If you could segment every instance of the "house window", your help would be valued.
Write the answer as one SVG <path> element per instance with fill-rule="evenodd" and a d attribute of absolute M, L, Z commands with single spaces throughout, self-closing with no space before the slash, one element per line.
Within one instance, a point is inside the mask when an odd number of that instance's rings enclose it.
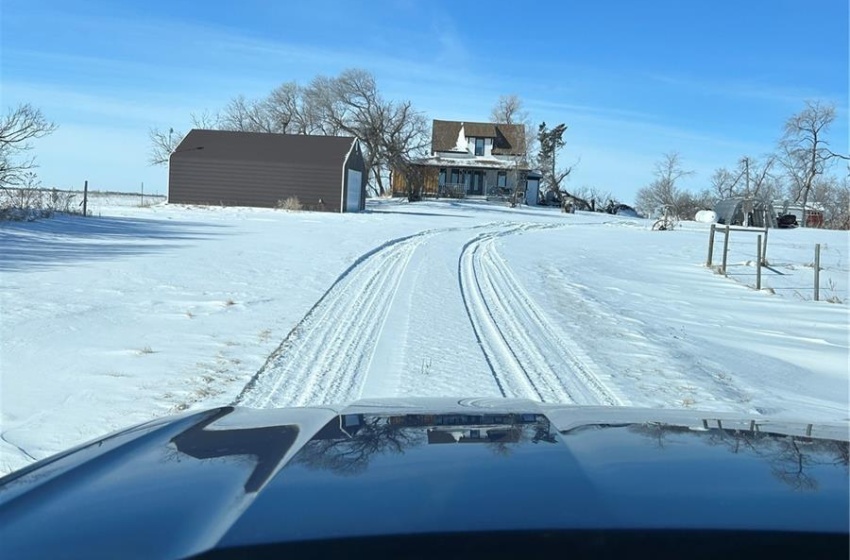
<path fill-rule="evenodd" d="M 484 154 L 485 138 L 475 138 L 475 149 L 474 156 L 483 156 Z"/>
<path fill-rule="evenodd" d="M 439 183 L 438 181 L 439 186 L 444 186 L 446 181 L 446 169 L 442 167 L 439 171 Z"/>
<path fill-rule="evenodd" d="M 503 188 L 507 186 L 507 176 L 506 172 L 502 171 L 500 171 L 497 175 L 497 187 L 501 187 Z"/>
<path fill-rule="evenodd" d="M 455 185 L 459 184 L 459 173 L 457 169 L 452 169 L 451 174 L 451 179 L 450 184 Z"/>

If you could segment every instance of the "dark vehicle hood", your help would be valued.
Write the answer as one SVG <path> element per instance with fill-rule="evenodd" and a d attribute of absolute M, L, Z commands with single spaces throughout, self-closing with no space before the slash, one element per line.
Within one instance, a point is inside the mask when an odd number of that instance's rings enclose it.
<path fill-rule="evenodd" d="M 737 529 L 847 534 L 848 526 L 848 432 L 846 424 L 810 425 L 687 411 L 548 405 L 523 400 L 465 399 L 361 400 L 349 406 L 259 410 L 227 407 L 153 421 L 106 437 L 35 464 L 0 479 L 0 557 L 54 557 L 59 550 L 80 557 L 182 557 L 206 551 L 266 543 L 376 535 L 546 529 Z"/>

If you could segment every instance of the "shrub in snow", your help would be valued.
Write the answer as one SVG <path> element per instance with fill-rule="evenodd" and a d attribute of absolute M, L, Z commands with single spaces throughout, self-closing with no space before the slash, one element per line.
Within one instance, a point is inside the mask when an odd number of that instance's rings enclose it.
<path fill-rule="evenodd" d="M 73 213 L 72 204 L 76 195 L 69 192 L 52 189 L 48 190 L 32 187 L 21 187 L 15 188 L 5 187 L 0 189 L 0 220 L 9 221 L 31 221 L 41 218 L 50 218 L 55 212 Z"/>
<path fill-rule="evenodd" d="M 302 205 L 297 197 L 289 197 L 284 200 L 279 200 L 276 207 L 279 209 L 295 211 L 301 210 L 303 208 Z"/>

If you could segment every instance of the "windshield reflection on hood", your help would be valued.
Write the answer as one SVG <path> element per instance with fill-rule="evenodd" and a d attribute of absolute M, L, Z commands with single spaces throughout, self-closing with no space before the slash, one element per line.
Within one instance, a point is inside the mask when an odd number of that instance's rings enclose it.
<path fill-rule="evenodd" d="M 292 462 L 311 468 L 326 469 L 342 475 L 358 474 L 368 468 L 371 459 L 378 454 L 401 454 L 413 447 L 423 445 L 462 444 L 480 444 L 488 446 L 497 454 L 509 454 L 511 446 L 524 442 L 539 443 L 556 443 L 557 432 L 543 414 L 500 414 L 478 415 L 454 414 L 414 414 L 391 416 L 359 414 L 342 415 L 332 420 L 301 449 Z"/>

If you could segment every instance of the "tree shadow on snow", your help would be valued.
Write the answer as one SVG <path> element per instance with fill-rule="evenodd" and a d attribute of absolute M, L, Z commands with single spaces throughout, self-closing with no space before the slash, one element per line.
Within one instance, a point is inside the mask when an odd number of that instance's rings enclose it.
<path fill-rule="evenodd" d="M 58 215 L 52 218 L 28 222 L 9 222 L 0 224 L 0 271 L 32 270 L 85 261 L 101 260 L 125 256 L 142 255 L 181 247 L 185 245 L 182 241 L 210 239 L 220 234 L 214 229 L 229 227 L 224 225 L 181 221 L 122 217 L 88 217 L 65 215 Z"/>

